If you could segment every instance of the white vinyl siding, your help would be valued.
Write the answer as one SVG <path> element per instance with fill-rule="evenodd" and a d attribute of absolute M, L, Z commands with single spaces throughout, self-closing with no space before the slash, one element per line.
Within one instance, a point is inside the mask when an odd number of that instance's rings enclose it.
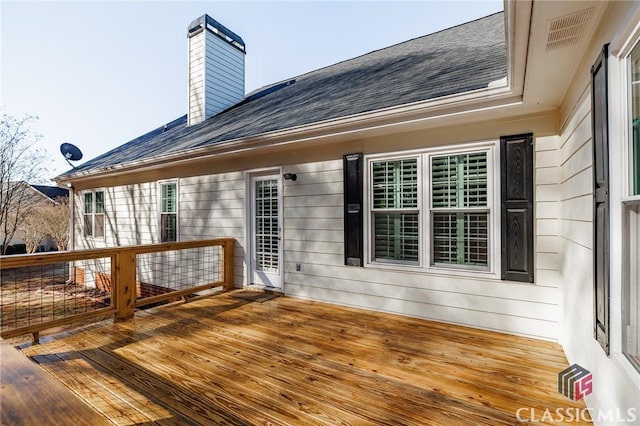
<path fill-rule="evenodd" d="M 180 178 L 180 195 L 179 199 L 180 211 L 179 219 L 180 241 L 188 241 L 206 239 L 231 237 L 236 239 L 236 244 L 234 252 L 234 280 L 236 287 L 245 284 L 244 252 L 245 242 L 245 184 L 243 172 L 232 172 L 184 178 Z"/>

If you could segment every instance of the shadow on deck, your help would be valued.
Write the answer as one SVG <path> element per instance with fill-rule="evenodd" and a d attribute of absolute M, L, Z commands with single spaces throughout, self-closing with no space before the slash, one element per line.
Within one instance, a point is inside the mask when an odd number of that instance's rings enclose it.
<path fill-rule="evenodd" d="M 22 351 L 115 425 L 152 424 L 384 424 L 421 425 L 478 424 L 495 425 L 542 419 L 548 409 L 548 422 L 557 421 L 556 411 L 579 413 L 585 404 L 573 402 L 557 392 L 557 373 L 569 365 L 559 344 L 434 322 L 283 297 L 261 302 L 235 298 L 235 291 L 182 304 L 176 304 L 137 312 L 133 321 L 119 323 L 107 321 L 42 339 L 42 345 L 21 345 Z"/>

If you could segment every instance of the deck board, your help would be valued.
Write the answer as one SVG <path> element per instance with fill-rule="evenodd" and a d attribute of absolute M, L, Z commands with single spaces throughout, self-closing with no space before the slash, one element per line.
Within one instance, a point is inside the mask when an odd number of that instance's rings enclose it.
<path fill-rule="evenodd" d="M 550 342 L 388 314 L 283 297 L 260 303 L 233 298 L 231 293 L 136 313 L 134 321 L 114 324 L 104 321 L 100 326 L 57 334 L 40 345 L 24 346 L 22 351 L 116 425 L 151 424 L 316 424 L 365 424 L 416 425 L 470 424 L 493 425 L 518 423 L 515 411 L 523 407 L 537 412 L 584 408 L 583 402 L 572 402 L 557 392 L 556 374 L 569 365 L 559 345 Z"/>

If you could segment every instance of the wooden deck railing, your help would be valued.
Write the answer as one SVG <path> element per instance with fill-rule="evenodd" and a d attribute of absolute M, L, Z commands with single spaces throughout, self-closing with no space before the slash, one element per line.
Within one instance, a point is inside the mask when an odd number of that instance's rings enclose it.
<path fill-rule="evenodd" d="M 115 321 L 133 318 L 135 308 L 176 298 L 214 287 L 221 287 L 225 290 L 233 289 L 233 251 L 235 240 L 231 238 L 97 249 L 29 255 L 7 256 L 0 257 L 0 335 L 6 338 L 32 333 L 37 340 L 39 331 L 113 313 Z"/>

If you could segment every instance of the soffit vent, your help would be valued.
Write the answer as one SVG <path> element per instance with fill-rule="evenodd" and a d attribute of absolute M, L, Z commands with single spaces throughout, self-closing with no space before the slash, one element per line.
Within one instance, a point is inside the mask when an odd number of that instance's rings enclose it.
<path fill-rule="evenodd" d="M 546 46 L 546 51 L 551 51 L 575 45 L 579 42 L 582 35 L 587 26 L 592 11 L 592 7 L 581 11 L 552 20 L 549 24 L 549 29 Z"/>

